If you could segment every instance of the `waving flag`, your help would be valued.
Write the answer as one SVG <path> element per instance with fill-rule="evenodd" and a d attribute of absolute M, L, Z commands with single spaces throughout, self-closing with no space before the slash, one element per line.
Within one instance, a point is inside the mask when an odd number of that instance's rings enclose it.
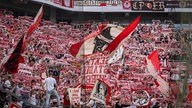
<path fill-rule="evenodd" d="M 0 65 L 1 70 L 4 66 L 4 70 L 12 74 L 14 74 L 18 72 L 18 68 L 19 64 L 20 63 L 24 62 L 24 60 L 22 56 L 21 55 L 24 51 L 26 43 L 27 40 L 32 33 L 38 25 L 42 17 L 43 11 L 43 6 L 42 6 L 39 11 L 37 15 L 34 20 L 34 22 L 27 31 L 25 35 L 22 36 L 20 40 L 17 44 L 15 48 L 16 49 L 11 49 L 9 55 L 4 58 L 3 59 Z"/>
<path fill-rule="evenodd" d="M 135 29 L 140 21 L 140 16 L 138 17 L 127 27 L 112 41 L 104 51 L 108 51 L 110 54 L 115 52 L 123 43 L 126 39 L 129 39 L 127 38 L 131 36 L 128 35 L 132 35 L 131 34 Z"/>
<path fill-rule="evenodd" d="M 118 48 L 114 54 L 113 53 L 112 57 L 109 58 L 108 63 L 109 64 L 115 63 L 117 61 L 122 58 L 123 60 L 123 54 L 124 50 L 123 46 L 120 46 L 120 48 Z"/>
<path fill-rule="evenodd" d="M 99 30 L 87 36 L 81 41 L 77 43 L 72 45 L 70 49 L 71 54 L 76 57 L 79 58 L 85 55 L 89 55 L 95 53 L 95 52 L 99 52 L 108 51 L 109 53 L 109 54 L 113 55 L 118 48 L 121 46 L 125 39 L 126 40 L 128 36 L 129 35 L 134 31 L 138 24 L 140 20 L 140 15 L 136 20 L 131 23 L 128 27 L 124 29 L 123 27 L 111 24 L 103 24 L 99 25 L 98 29 Z M 113 54 L 111 54 L 112 52 Z"/>
<path fill-rule="evenodd" d="M 155 79 L 154 84 L 155 82 L 155 84 L 158 88 L 164 95 L 169 96 L 169 85 L 164 79 L 163 80 L 161 76 L 156 73 L 156 70 L 160 69 L 159 59 L 158 58 L 158 53 L 156 49 L 155 51 L 154 51 L 146 58 L 147 62 L 147 67 L 148 71 Z"/>
<path fill-rule="evenodd" d="M 148 57 L 148 59 L 149 59 L 153 60 L 151 61 L 154 66 L 156 70 L 160 70 L 160 63 L 159 65 L 160 62 L 158 56 L 158 51 L 156 50 L 152 52 Z"/>
<path fill-rule="evenodd" d="M 27 40 L 27 39 L 33 32 L 37 27 L 39 24 L 42 18 L 43 14 L 43 5 L 42 5 L 37 14 L 35 18 L 34 17 L 34 21 L 33 24 L 29 27 L 25 36 L 27 36 L 23 39 Z"/>
<path fill-rule="evenodd" d="M 110 43 L 114 40 L 113 39 L 117 37 L 119 33 L 121 33 L 124 28 L 120 26 L 109 24 L 102 24 L 98 26 L 98 30 L 97 31 L 92 33 L 87 36 L 81 41 L 77 43 L 72 45 L 70 49 L 71 54 L 76 57 L 79 58 L 85 55 L 88 55 L 93 54 L 97 52 L 100 52 L 104 51 L 104 50 L 108 45 Z"/>

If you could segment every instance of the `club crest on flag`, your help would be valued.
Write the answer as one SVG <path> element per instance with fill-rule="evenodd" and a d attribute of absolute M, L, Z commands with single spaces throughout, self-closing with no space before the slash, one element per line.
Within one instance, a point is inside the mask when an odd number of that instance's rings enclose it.
<path fill-rule="evenodd" d="M 138 24 L 140 20 L 140 16 L 136 18 L 130 25 L 125 28 L 123 28 L 123 27 L 111 24 L 102 24 L 98 26 L 98 30 L 97 31 L 92 33 L 87 36 L 81 41 L 77 43 L 72 45 L 70 48 L 70 53 L 74 56 L 78 58 L 82 58 L 84 55 L 88 55 L 93 54 L 97 52 L 103 52 L 107 51 L 111 55 L 115 53 L 115 52 L 129 36 L 134 31 Z"/>

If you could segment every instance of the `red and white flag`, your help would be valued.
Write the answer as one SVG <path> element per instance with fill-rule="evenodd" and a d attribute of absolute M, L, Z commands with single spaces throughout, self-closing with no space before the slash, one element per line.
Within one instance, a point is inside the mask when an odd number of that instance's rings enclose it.
<path fill-rule="evenodd" d="M 18 68 L 19 64 L 20 63 L 24 62 L 24 60 L 22 56 L 21 55 L 24 51 L 27 40 L 38 25 L 42 17 L 43 7 L 44 6 L 42 6 L 39 11 L 36 17 L 35 16 L 34 22 L 27 31 L 25 35 L 23 35 L 17 44 L 15 48 L 11 49 L 8 55 L 7 57 L 6 55 L 5 59 L 4 57 L 0 65 L 1 70 L 2 69 L 4 68 L 4 70 L 12 74 L 14 74 L 18 72 Z"/>
<path fill-rule="evenodd" d="M 37 14 L 35 18 L 34 17 L 34 21 L 33 24 L 29 27 L 25 36 L 24 40 L 27 40 L 28 38 L 33 32 L 35 30 L 39 24 L 42 18 L 43 14 L 43 5 L 42 5 Z"/>
<path fill-rule="evenodd" d="M 123 43 L 123 42 L 129 38 L 130 38 L 130 36 L 137 26 L 139 24 L 141 16 L 138 17 L 128 26 L 117 36 L 114 40 L 110 43 L 109 44 L 105 50 L 103 51 L 107 51 L 110 53 L 108 54 L 113 54 Z"/>
<path fill-rule="evenodd" d="M 102 24 L 98 26 L 98 30 L 97 31 L 92 33 L 85 37 L 84 38 L 84 39 L 79 42 L 72 45 L 70 49 L 70 53 L 74 56 L 78 58 L 80 58 L 86 55 L 95 54 L 93 53 L 99 52 L 103 52 L 106 47 L 107 47 L 109 43 L 113 41 L 113 39 L 117 37 L 119 33 L 121 33 L 124 28 L 120 26 L 109 24 Z"/>
<path fill-rule="evenodd" d="M 147 62 L 147 67 L 148 71 L 155 79 L 154 83 L 155 83 L 158 88 L 164 95 L 169 96 L 169 84 L 159 75 L 158 75 L 156 71 L 160 69 L 160 65 L 158 55 L 158 51 L 156 50 L 154 51 L 146 58 Z"/>
<path fill-rule="evenodd" d="M 96 52 L 102 52 L 106 51 L 110 53 L 109 54 L 113 55 L 115 52 L 129 36 L 135 29 L 137 26 L 140 20 L 140 16 L 136 18 L 128 27 L 124 29 L 123 27 L 111 24 L 103 24 L 99 25 L 98 29 L 99 30 L 87 36 L 81 41 L 77 43 L 72 45 L 70 49 L 71 54 L 76 57 L 78 58 L 84 56 L 84 55 L 88 55 L 92 54 Z"/>

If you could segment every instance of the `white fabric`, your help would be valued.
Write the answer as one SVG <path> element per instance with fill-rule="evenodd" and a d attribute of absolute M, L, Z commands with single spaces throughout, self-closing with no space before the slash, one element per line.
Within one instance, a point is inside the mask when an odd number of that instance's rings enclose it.
<path fill-rule="evenodd" d="M 4 83 L 6 87 L 11 87 L 11 84 L 9 80 L 6 80 L 5 83 Z"/>
<path fill-rule="evenodd" d="M 49 91 L 53 90 L 54 88 L 55 83 L 56 85 L 56 80 L 54 78 L 50 77 L 49 77 L 45 79 L 46 86 L 46 90 Z"/>
<path fill-rule="evenodd" d="M 91 106 L 91 108 L 96 108 L 96 102 L 95 101 L 91 99 L 87 105 L 87 106 Z"/>

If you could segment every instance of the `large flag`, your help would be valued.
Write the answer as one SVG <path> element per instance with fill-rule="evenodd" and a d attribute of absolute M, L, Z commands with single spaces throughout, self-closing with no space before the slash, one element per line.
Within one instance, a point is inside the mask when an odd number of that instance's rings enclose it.
<path fill-rule="evenodd" d="M 126 39 L 130 38 L 129 34 L 130 36 L 131 34 L 135 29 L 140 21 L 140 16 L 138 17 L 127 27 L 111 42 L 104 51 L 108 51 L 110 54 L 113 54 L 123 43 Z"/>
<path fill-rule="evenodd" d="M 33 23 L 28 29 L 24 39 L 27 40 L 27 39 L 33 32 L 37 27 L 39 24 L 42 18 L 43 14 L 43 5 L 42 5 L 37 14 L 35 18 L 34 17 L 34 22 Z"/>
<path fill-rule="evenodd" d="M 30 26 L 25 35 L 22 36 L 20 40 L 17 44 L 15 48 L 14 50 L 14 48 L 10 50 L 9 55 L 4 58 L 3 59 L 0 65 L 1 70 L 2 69 L 4 68 L 4 71 L 9 72 L 9 73 L 14 74 L 18 72 L 18 68 L 19 64 L 20 63 L 24 62 L 24 60 L 22 56 L 21 55 L 24 51 L 27 40 L 32 33 L 38 25 L 42 17 L 43 11 L 43 6 L 42 6 L 36 16 L 34 20 L 34 23 Z"/>
<path fill-rule="evenodd" d="M 169 96 L 169 85 L 159 74 L 158 75 L 156 71 L 160 68 L 160 65 L 158 61 L 159 61 L 158 57 L 158 53 L 156 49 L 155 51 L 154 51 L 146 58 L 147 62 L 147 67 L 149 74 L 151 74 L 155 80 L 154 82 L 158 88 L 164 95 Z"/>
<path fill-rule="evenodd" d="M 111 93 L 111 88 L 108 83 L 109 82 L 106 82 L 100 79 L 97 79 L 97 80 L 92 91 L 90 98 L 98 101 L 104 103 L 102 104 L 108 105 L 109 101 L 110 101 Z"/>
<path fill-rule="evenodd" d="M 70 49 L 71 54 L 76 57 L 79 58 L 84 56 L 85 55 L 93 54 L 94 53 L 98 52 L 109 51 L 109 54 L 113 55 L 115 52 L 122 44 L 127 38 L 128 36 L 129 35 L 134 31 L 138 24 L 140 20 L 140 16 L 134 20 L 128 27 L 124 29 L 123 27 L 111 24 L 103 24 L 99 25 L 98 30 L 99 31 L 94 32 L 87 36 L 81 41 L 77 43 L 72 45 Z M 111 54 L 112 52 L 113 54 Z"/>

